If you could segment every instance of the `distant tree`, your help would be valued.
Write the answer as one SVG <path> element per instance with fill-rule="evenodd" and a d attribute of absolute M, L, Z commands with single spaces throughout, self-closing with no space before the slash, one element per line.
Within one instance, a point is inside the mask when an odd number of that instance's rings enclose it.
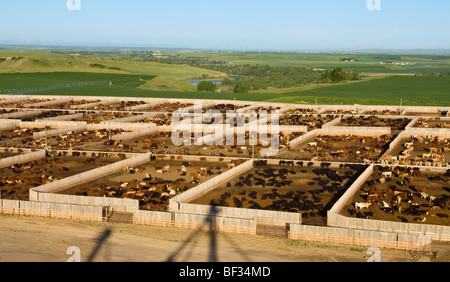
<path fill-rule="evenodd" d="M 360 77 L 360 73 L 356 71 L 352 73 L 352 77 L 351 80 L 358 80 L 362 79 Z"/>
<path fill-rule="evenodd" d="M 326 83 L 334 83 L 344 81 L 355 80 L 359 80 L 360 78 L 359 73 L 357 72 L 352 73 L 348 72 L 342 68 L 338 67 L 330 71 L 328 70 L 323 73 L 319 81 L 319 82 Z"/>
<path fill-rule="evenodd" d="M 248 86 L 243 84 L 244 83 L 239 83 L 235 85 L 233 92 L 236 93 L 248 93 L 249 89 L 249 87 Z"/>
<path fill-rule="evenodd" d="M 215 92 L 217 89 L 217 85 L 209 81 L 201 81 L 197 86 L 197 90 L 201 92 L 202 91 Z"/>
<path fill-rule="evenodd" d="M 223 85 L 232 85 L 232 81 L 228 78 L 224 78 L 221 83 Z"/>

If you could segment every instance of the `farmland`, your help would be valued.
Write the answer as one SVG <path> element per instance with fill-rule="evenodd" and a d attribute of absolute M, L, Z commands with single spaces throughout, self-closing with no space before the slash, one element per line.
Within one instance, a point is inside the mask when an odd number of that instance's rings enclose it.
<path fill-rule="evenodd" d="M 401 99 L 403 99 L 403 105 L 429 105 L 436 104 L 438 100 L 440 105 L 450 105 L 450 98 L 447 92 L 450 87 L 450 77 L 422 77 L 400 76 L 393 76 L 374 80 L 357 83 L 339 85 L 285 94 L 284 97 L 271 99 L 271 101 L 278 102 L 292 102 L 313 97 L 318 97 L 322 102 L 325 98 L 337 101 L 340 99 L 346 104 L 352 104 L 348 101 L 362 102 L 364 104 L 377 100 L 382 103 L 400 105 Z"/>
<path fill-rule="evenodd" d="M 410 77 L 398 76 L 346 84 L 332 85 L 315 89 L 281 94 L 259 93 L 221 93 L 213 92 L 148 90 L 139 88 L 146 80 L 150 80 L 155 76 L 145 75 L 113 74 L 83 73 L 59 73 L 7 74 L 0 74 L 0 90 L 32 88 L 38 88 L 73 82 L 88 81 L 112 81 L 112 86 L 107 83 L 99 85 L 79 86 L 36 93 L 36 94 L 73 96 L 78 95 L 88 96 L 147 97 L 161 98 L 165 97 L 191 99 L 212 99 L 223 100 L 267 101 L 280 103 L 317 104 L 341 104 L 350 105 L 354 104 L 371 105 L 399 105 L 403 98 L 403 105 L 450 105 L 450 99 L 446 91 L 450 86 L 450 77 Z"/>
<path fill-rule="evenodd" d="M 75 50 L 62 50 L 2 49 L 0 53 L 0 91 L 5 94 L 10 93 L 19 93 L 33 88 L 35 92 L 30 94 L 86 96 L 147 97 L 162 98 L 213 99 L 282 102 L 280 103 L 347 105 L 357 104 L 372 105 L 450 105 L 450 101 L 446 91 L 450 85 L 450 77 L 416 76 L 414 74 L 433 73 L 448 73 L 450 69 L 450 55 L 378 54 L 285 53 L 213 52 L 168 52 L 164 58 L 159 57 L 145 56 L 140 52 L 127 52 L 116 50 L 84 52 Z M 359 71 L 362 80 L 340 83 L 301 83 L 296 86 L 260 89 L 247 93 L 219 92 L 198 92 L 182 82 L 229 78 L 235 74 L 222 72 L 227 69 L 213 64 L 219 62 L 223 64 L 262 66 L 278 67 L 298 68 L 302 71 L 315 70 L 316 78 L 322 71 L 340 67 L 350 71 Z M 299 78 L 299 82 L 311 79 Z M 264 78 L 255 77 L 252 81 Z"/>

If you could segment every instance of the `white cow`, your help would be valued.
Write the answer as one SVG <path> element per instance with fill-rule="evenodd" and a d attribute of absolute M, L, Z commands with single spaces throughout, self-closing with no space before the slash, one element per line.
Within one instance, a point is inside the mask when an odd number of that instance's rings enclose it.
<path fill-rule="evenodd" d="M 356 209 L 360 209 L 360 210 L 364 208 L 368 208 L 373 204 L 371 203 L 355 203 L 355 207 Z"/>

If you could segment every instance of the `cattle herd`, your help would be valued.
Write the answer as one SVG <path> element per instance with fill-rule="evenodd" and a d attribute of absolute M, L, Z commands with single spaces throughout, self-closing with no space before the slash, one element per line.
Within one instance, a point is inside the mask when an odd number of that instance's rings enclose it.
<path fill-rule="evenodd" d="M 69 192 L 79 196 L 106 197 L 111 197 L 138 200 L 140 209 L 156 211 L 167 211 L 170 198 L 180 194 L 215 176 L 219 175 L 231 168 L 228 164 L 221 162 L 215 164 L 204 161 L 184 161 L 180 158 L 165 161 L 155 158 L 148 163 L 135 167 L 124 167 L 122 171 L 98 180 L 71 188 Z"/>
<path fill-rule="evenodd" d="M 402 140 L 402 143 L 392 153 L 392 154 L 385 157 L 384 161 L 388 163 L 399 165 L 410 165 L 423 166 L 427 165 L 437 167 L 446 167 L 450 166 L 450 138 L 445 138 L 433 136 L 412 136 Z"/>
<path fill-rule="evenodd" d="M 29 189 L 46 184 L 96 168 L 110 164 L 120 160 L 120 157 L 109 157 L 108 154 L 93 154 L 81 153 L 65 154 L 54 152 L 50 153 L 44 158 L 20 164 L 13 165 L 0 169 L 0 190 L 2 199 L 21 200 L 29 200 Z"/>
<path fill-rule="evenodd" d="M 281 155 L 283 157 L 293 158 L 297 160 L 302 160 L 342 162 L 369 163 L 376 162 L 381 155 L 388 148 L 389 144 L 395 137 L 391 135 L 384 135 L 376 137 L 372 137 L 351 135 L 344 135 L 334 136 L 320 135 L 309 140 L 298 146 L 293 148 L 288 152 Z"/>
<path fill-rule="evenodd" d="M 450 210 L 450 170 L 440 173 L 435 173 L 421 170 L 420 168 L 393 167 L 377 167 L 372 177 L 363 184 L 359 192 L 354 198 L 351 205 L 347 207 L 346 211 L 349 215 L 358 217 L 371 219 L 375 218 L 410 223 L 416 223 L 445 224 L 449 222 Z"/>
<path fill-rule="evenodd" d="M 305 217 L 326 216 L 326 212 L 360 174 L 366 167 L 365 165 L 351 164 L 343 164 L 335 168 L 330 168 L 331 163 L 322 163 L 318 165 L 311 162 L 293 161 L 279 161 L 278 165 L 268 165 L 266 161 L 256 161 L 252 170 L 232 179 L 211 193 L 193 201 L 193 203 L 207 204 L 219 206 L 294 212 L 300 212 Z"/>
<path fill-rule="evenodd" d="M 413 120 L 406 118 L 382 118 L 375 116 L 354 116 L 346 118 L 341 120 L 341 125 L 348 126 L 355 126 L 376 127 L 389 127 L 395 131 L 402 130 Z"/>

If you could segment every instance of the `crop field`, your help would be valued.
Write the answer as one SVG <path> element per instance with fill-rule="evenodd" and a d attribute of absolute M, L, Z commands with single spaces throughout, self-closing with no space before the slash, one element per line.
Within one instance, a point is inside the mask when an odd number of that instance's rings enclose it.
<path fill-rule="evenodd" d="M 340 100 L 345 104 L 359 103 L 364 104 L 375 102 L 375 104 L 384 104 L 400 105 L 403 98 L 403 105 L 415 105 L 419 106 L 436 104 L 438 100 L 440 105 L 450 105 L 450 98 L 447 89 L 450 89 L 450 77 L 420 77 L 398 76 L 384 78 L 356 83 L 344 84 L 291 93 L 284 94 L 282 98 L 275 98 L 270 100 L 273 102 L 287 102 L 301 101 L 305 99 L 311 100 L 311 97 L 318 97 L 321 104 L 325 101 L 336 102 Z"/>
<path fill-rule="evenodd" d="M 281 103 L 316 104 L 343 104 L 350 105 L 354 104 L 371 105 L 400 105 L 402 100 L 403 105 L 436 105 L 436 101 L 440 101 L 439 105 L 450 105 L 449 97 L 446 90 L 450 88 L 450 77 L 411 77 L 397 76 L 361 82 L 332 85 L 315 89 L 281 94 L 261 93 L 221 93 L 213 92 L 146 90 L 138 88 L 143 82 L 144 76 L 130 75 L 118 75 L 110 76 L 102 74 L 90 74 L 82 77 L 86 80 L 109 79 L 113 85 L 108 84 L 66 88 L 53 90 L 35 94 L 76 96 L 90 96 L 141 97 L 168 98 L 195 99 L 239 100 L 246 101 L 265 101 Z M 27 78 L 22 76 L 35 76 L 32 80 L 39 81 L 41 76 L 36 74 L 10 74 L 17 77 L 17 81 L 27 81 Z M 1 83 L 0 90 L 13 89 L 21 85 L 14 84 L 10 85 Z M 34 84 L 30 81 L 27 87 L 42 87 L 41 83 Z M 0 74 L 0 78 L 3 82 L 3 74 Z"/>
<path fill-rule="evenodd" d="M 333 68 L 337 66 L 342 66 L 347 69 L 356 70 L 362 72 L 385 73 L 410 73 L 419 71 L 446 70 L 447 72 L 450 65 L 450 60 L 449 56 L 441 55 L 425 55 L 403 54 L 343 54 L 321 53 L 287 53 L 235 52 L 199 52 L 197 56 L 208 58 L 212 60 L 226 60 L 238 64 L 266 65 L 277 66 L 306 66 L 316 68 Z M 402 62 L 411 64 L 405 65 L 378 64 L 381 62 Z M 189 55 L 178 54 L 182 57 L 188 57 Z"/>

